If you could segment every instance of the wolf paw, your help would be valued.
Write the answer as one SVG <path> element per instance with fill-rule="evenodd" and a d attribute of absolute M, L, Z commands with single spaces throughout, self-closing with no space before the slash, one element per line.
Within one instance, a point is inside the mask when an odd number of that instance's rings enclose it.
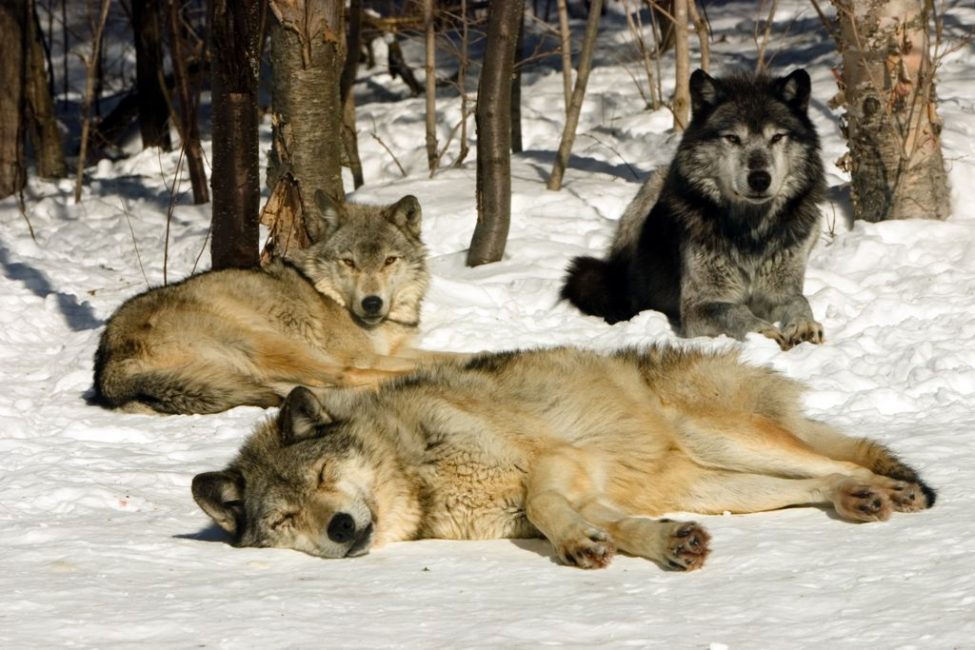
<path fill-rule="evenodd" d="M 876 521 L 885 521 L 890 517 L 894 509 L 891 498 L 885 489 L 850 480 L 839 485 L 834 501 L 834 506 L 839 515 L 849 520 L 865 522 Z"/>
<path fill-rule="evenodd" d="M 782 335 L 790 348 L 803 342 L 810 342 L 816 344 L 821 344 L 824 340 L 823 326 L 819 322 L 809 320 L 791 322 L 782 329 Z"/>
<path fill-rule="evenodd" d="M 927 508 L 928 504 L 924 493 L 920 485 L 913 483 L 897 482 L 888 489 L 888 495 L 895 511 L 900 512 L 916 512 Z"/>
<path fill-rule="evenodd" d="M 564 564 L 586 569 L 603 568 L 609 564 L 616 550 L 615 545 L 606 531 L 593 527 L 587 527 L 577 535 L 556 545 L 556 548 L 559 558 Z"/>
<path fill-rule="evenodd" d="M 689 571 L 701 568 L 710 551 L 709 546 L 710 537 L 703 527 L 694 522 L 674 522 L 673 527 L 666 544 L 666 550 L 664 561 L 668 568 L 683 571 Z"/>
<path fill-rule="evenodd" d="M 775 341 L 783 351 L 790 349 L 792 345 L 779 329 L 770 324 L 769 325 L 762 327 L 756 331 L 760 334 Z"/>

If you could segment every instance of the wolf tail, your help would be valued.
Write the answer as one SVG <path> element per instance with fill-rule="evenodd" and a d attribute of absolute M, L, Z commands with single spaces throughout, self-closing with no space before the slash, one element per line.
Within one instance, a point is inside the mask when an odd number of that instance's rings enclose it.
<path fill-rule="evenodd" d="M 585 256 L 574 258 L 570 265 L 560 296 L 570 302 L 585 314 L 601 317 L 611 324 L 629 319 L 637 313 L 631 307 L 626 286 L 627 278 L 625 266 L 622 260 L 612 256 L 608 261 Z"/>

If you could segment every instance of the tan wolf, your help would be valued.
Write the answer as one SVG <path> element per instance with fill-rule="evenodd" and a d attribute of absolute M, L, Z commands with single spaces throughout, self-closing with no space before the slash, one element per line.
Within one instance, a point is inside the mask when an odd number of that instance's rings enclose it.
<path fill-rule="evenodd" d="M 95 356 L 95 401 L 108 406 L 165 413 L 211 413 L 246 404 L 266 407 L 278 404 L 294 386 L 368 385 L 412 369 L 419 361 L 442 356 L 413 349 L 410 342 L 418 331 L 421 301 L 429 283 L 425 249 L 421 241 L 421 209 L 416 197 L 408 196 L 389 206 L 338 204 L 321 192 L 315 193 L 318 213 L 305 220 L 312 245 L 258 269 L 207 271 L 173 285 L 153 288 L 126 301 L 108 321 Z"/>
<path fill-rule="evenodd" d="M 840 517 L 857 522 L 885 520 L 894 512 L 914 512 L 934 505 L 935 492 L 884 447 L 872 441 L 848 437 L 799 413 L 801 385 L 770 370 L 740 364 L 734 351 L 712 353 L 655 347 L 604 354 L 569 348 L 487 354 L 422 368 L 410 375 L 384 383 L 377 392 L 294 389 L 276 416 L 258 427 L 226 470 L 196 475 L 191 490 L 198 505 L 231 536 L 234 546 L 285 547 L 327 558 L 355 557 L 388 542 L 426 538 L 469 539 L 546 537 L 562 563 L 585 568 L 605 567 L 617 550 L 650 559 L 669 569 L 699 569 L 709 552 L 709 535 L 697 523 L 648 518 L 670 512 L 743 513 L 803 505 L 831 505 Z"/>

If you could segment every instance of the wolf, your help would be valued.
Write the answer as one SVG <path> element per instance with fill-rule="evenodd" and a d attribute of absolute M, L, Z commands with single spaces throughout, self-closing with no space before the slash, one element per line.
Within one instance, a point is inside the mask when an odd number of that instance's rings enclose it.
<path fill-rule="evenodd" d="M 808 256 L 821 231 L 818 204 L 823 198 L 825 184 L 818 135 L 808 115 L 811 80 L 802 68 L 785 77 L 735 76 L 717 79 L 698 69 L 690 78 L 692 117 L 670 165 L 651 175 L 625 211 L 607 258 L 576 257 L 571 263 L 560 295 L 586 314 L 600 316 L 610 323 L 627 320 L 647 308 L 665 313 L 681 334 L 689 337 L 726 335 L 740 340 L 753 331 L 774 339 L 784 350 L 802 342 L 822 343 L 823 332 L 802 292 Z"/>
<path fill-rule="evenodd" d="M 357 557 L 390 542 L 425 538 L 470 539 L 547 537 L 560 562 L 583 568 L 606 567 L 617 550 L 652 560 L 667 569 L 692 570 L 701 567 L 709 552 L 709 535 L 699 523 L 650 518 L 671 512 L 746 513 L 802 505 L 832 506 L 841 518 L 857 522 L 885 521 L 894 512 L 915 512 L 934 505 L 936 494 L 914 471 L 876 441 L 849 437 L 800 413 L 801 385 L 773 371 L 740 363 L 735 350 L 707 352 L 657 346 L 602 354 L 570 347 L 486 354 L 430 365 L 381 385 L 377 391 L 293 389 L 276 416 L 261 423 L 226 469 L 197 474 L 191 482 L 194 501 L 241 547 L 284 547 L 324 558 Z"/>
<path fill-rule="evenodd" d="M 95 356 L 95 402 L 111 407 L 163 413 L 214 413 L 239 405 L 277 406 L 294 386 L 369 385 L 412 369 L 417 363 L 450 355 L 412 349 L 411 342 L 419 328 L 421 303 L 429 282 L 425 248 L 421 240 L 421 207 L 416 197 L 406 196 L 389 206 L 339 204 L 319 190 L 315 196 L 317 211 L 305 217 L 311 245 L 257 269 L 228 269 L 200 273 L 178 283 L 149 290 L 124 302 L 108 321 Z"/>

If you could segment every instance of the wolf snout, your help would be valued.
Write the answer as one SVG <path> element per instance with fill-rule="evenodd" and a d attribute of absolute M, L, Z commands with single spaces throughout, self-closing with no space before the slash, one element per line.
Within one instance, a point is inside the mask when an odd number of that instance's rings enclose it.
<path fill-rule="evenodd" d="M 383 300 L 379 296 L 373 295 L 369 295 L 362 299 L 361 306 L 364 313 L 369 316 L 374 316 L 379 315 L 383 307 Z"/>
<path fill-rule="evenodd" d="M 771 176 L 769 172 L 761 170 L 754 170 L 749 172 L 747 179 L 748 185 L 750 189 L 756 192 L 764 192 L 771 186 Z"/>
<path fill-rule="evenodd" d="M 344 544 L 349 542 L 355 537 L 356 527 L 355 521 L 351 515 L 343 512 L 339 512 L 332 517 L 327 527 L 327 534 L 330 540 L 338 544 Z"/>

